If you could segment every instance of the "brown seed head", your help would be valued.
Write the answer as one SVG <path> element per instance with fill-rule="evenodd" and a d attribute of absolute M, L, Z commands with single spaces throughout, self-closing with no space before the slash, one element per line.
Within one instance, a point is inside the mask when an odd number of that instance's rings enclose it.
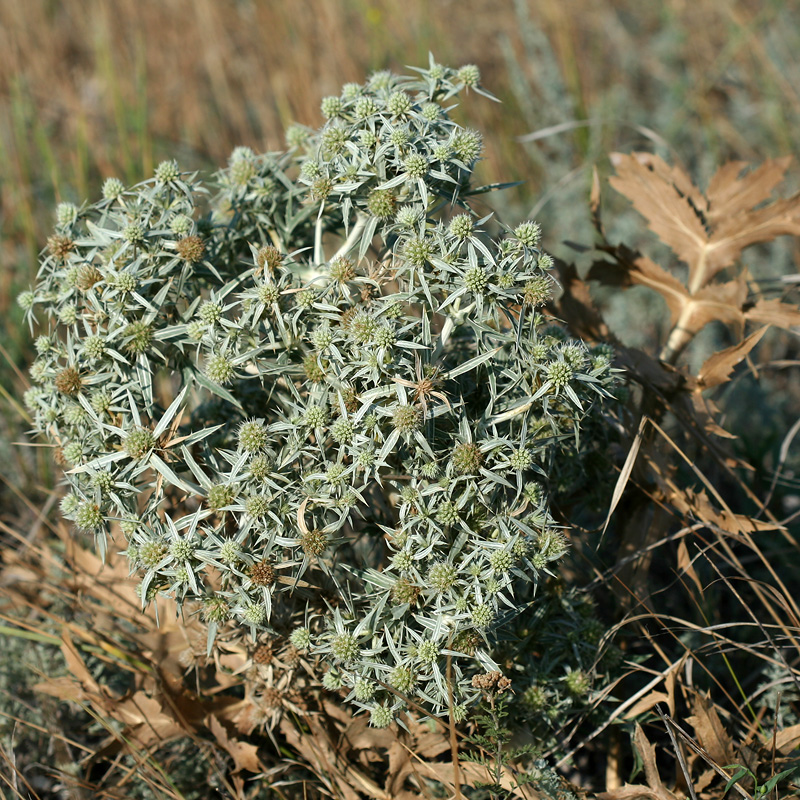
<path fill-rule="evenodd" d="M 267 687 L 262 696 L 262 703 L 264 708 L 269 711 L 274 711 L 280 709 L 282 705 L 283 694 L 277 689 L 273 687 Z"/>
<path fill-rule="evenodd" d="M 81 387 L 82 383 L 80 375 L 78 371 L 75 367 L 66 367 L 59 372 L 55 378 L 55 387 L 60 393 L 70 395 L 76 393 Z"/>
<path fill-rule="evenodd" d="M 354 388 L 350 386 L 347 386 L 342 389 L 342 397 L 346 410 L 351 413 L 355 413 L 360 407 L 360 402 Z"/>
<path fill-rule="evenodd" d="M 96 283 L 100 281 L 102 277 L 98 269 L 92 265 L 84 265 L 79 270 L 76 277 L 75 284 L 76 288 L 82 291 L 86 291 L 92 288 Z"/>
<path fill-rule="evenodd" d="M 493 671 L 473 676 L 472 681 L 473 688 L 477 688 L 486 691 L 491 691 L 495 689 L 503 678 L 502 674 L 498 671 Z"/>
<path fill-rule="evenodd" d="M 265 270 L 272 274 L 283 265 L 283 254 L 275 247 L 271 245 L 266 245 L 258 251 L 256 260 L 257 266 L 256 275 Z"/>
<path fill-rule="evenodd" d="M 471 656 L 474 655 L 481 642 L 481 638 L 479 634 L 474 631 L 464 631 L 456 636 L 453 645 L 453 650 L 464 653 Z"/>
<path fill-rule="evenodd" d="M 255 650 L 252 657 L 254 663 L 263 666 L 270 664 L 273 658 L 273 649 L 271 644 L 266 643 L 258 646 Z"/>
<path fill-rule="evenodd" d="M 205 251 L 205 244 L 202 238 L 196 235 L 192 235 L 183 238 L 178 241 L 176 246 L 176 250 L 179 256 L 185 261 L 191 263 L 195 263 L 201 260 Z"/>
<path fill-rule="evenodd" d="M 47 248 L 51 255 L 58 259 L 64 259 L 74 249 L 74 241 L 65 235 L 53 235 L 47 239 Z"/>
<path fill-rule="evenodd" d="M 290 644 L 286 651 L 282 655 L 282 661 L 291 669 L 296 668 L 300 662 L 300 650 Z"/>
<path fill-rule="evenodd" d="M 350 307 L 344 311 L 341 315 L 340 320 L 340 324 L 343 330 L 347 330 L 354 317 L 358 312 L 355 307 Z"/>
<path fill-rule="evenodd" d="M 250 575 L 253 583 L 260 586 L 271 586 L 275 581 L 275 573 L 274 566 L 266 560 L 253 565 Z"/>

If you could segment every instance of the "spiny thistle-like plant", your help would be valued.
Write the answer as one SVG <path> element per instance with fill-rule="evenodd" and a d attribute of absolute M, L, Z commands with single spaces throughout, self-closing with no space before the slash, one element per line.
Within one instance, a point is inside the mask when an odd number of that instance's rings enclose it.
<path fill-rule="evenodd" d="M 432 63 L 412 77 L 381 72 L 321 102 L 326 122 L 318 132 L 295 125 L 287 133 L 288 151 L 261 155 L 238 147 L 220 175 L 211 213 L 201 214 L 208 190 L 171 161 L 160 164 L 153 179 L 128 189 L 111 177 L 96 204 L 60 205 L 35 288 L 19 299 L 40 327 L 27 402 L 37 430 L 54 442 L 69 485 L 62 513 L 104 546 L 109 525 L 120 526 L 144 605 L 167 592 L 208 623 L 208 649 L 230 635 L 285 643 L 292 655 L 317 665 L 321 682 L 370 713 L 374 726 L 389 725 L 408 700 L 434 714 L 453 713 L 458 720 L 477 695 L 471 676 L 496 669 L 514 648 L 496 632 L 537 606 L 536 586 L 565 553 L 568 541 L 547 510 L 547 477 L 554 461 L 574 452 L 581 423 L 615 382 L 609 353 L 571 339 L 536 312 L 552 293 L 551 260 L 540 248 L 540 228 L 530 220 L 510 230 L 471 209 L 471 172 L 483 149 L 481 135 L 452 121 L 453 98 L 466 88 L 483 94 L 475 66 L 454 70 Z M 566 677 L 564 696 L 589 693 L 588 675 Z M 536 617 L 529 614 L 519 636 L 535 636 Z"/>

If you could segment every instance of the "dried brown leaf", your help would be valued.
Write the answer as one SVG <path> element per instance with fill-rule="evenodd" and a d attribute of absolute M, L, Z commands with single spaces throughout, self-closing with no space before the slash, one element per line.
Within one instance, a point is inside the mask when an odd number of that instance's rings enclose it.
<path fill-rule="evenodd" d="M 732 326 L 741 326 L 743 322 L 742 308 L 746 301 L 747 295 L 747 287 L 745 282 L 740 276 L 736 279 L 703 287 L 697 290 L 692 296 L 691 312 L 686 314 L 689 327 L 696 332 L 710 322 L 716 320 Z"/>
<path fill-rule="evenodd" d="M 592 172 L 592 183 L 590 195 L 590 209 L 594 215 L 599 210 L 601 193 L 599 176 L 596 165 L 593 165 Z"/>
<path fill-rule="evenodd" d="M 705 490 L 696 492 L 690 488 L 678 487 L 669 476 L 673 464 L 654 457 L 652 453 L 647 453 L 647 462 L 652 470 L 652 474 L 665 499 L 674 506 L 677 511 L 686 516 L 731 533 L 751 533 L 757 531 L 782 529 L 781 525 L 776 522 L 758 520 L 735 513 L 727 508 L 721 510 L 712 504 Z M 705 478 L 701 473 L 697 473 L 701 480 Z M 678 452 L 690 463 L 683 453 Z"/>
<path fill-rule="evenodd" d="M 62 677 L 48 678 L 47 680 L 37 683 L 33 687 L 34 691 L 43 693 L 64 701 L 82 702 L 86 702 L 89 698 L 79 682 L 68 676 L 60 676 Z"/>
<path fill-rule="evenodd" d="M 688 717 L 686 721 L 694 729 L 696 737 L 699 743 L 713 760 L 721 767 L 734 761 L 735 755 L 732 739 L 725 729 L 714 706 L 709 699 L 697 693 L 692 699 L 692 707 L 693 715 Z"/>
<path fill-rule="evenodd" d="M 663 796 L 658 792 L 648 787 L 638 785 L 626 784 L 618 788 L 597 794 L 598 800 L 637 800 L 637 798 L 644 798 L 648 800 L 663 800 Z"/>
<path fill-rule="evenodd" d="M 791 198 L 781 199 L 754 211 L 740 213 L 721 222 L 715 229 L 710 241 L 705 249 L 705 261 L 703 275 L 707 281 L 723 268 L 732 265 L 743 249 L 753 244 L 767 242 L 781 235 L 800 235 L 800 195 Z"/>
<path fill-rule="evenodd" d="M 780 235 L 800 235 L 800 195 L 778 200 L 759 208 L 754 207 L 769 198 L 788 167 L 788 160 L 769 161 L 741 178 L 742 163 L 724 166 L 711 181 L 707 202 L 680 169 L 668 167 L 658 156 L 636 153 L 630 156 L 612 154 L 612 160 L 617 168 L 617 175 L 609 180 L 612 186 L 626 196 L 647 220 L 649 226 L 689 267 L 688 290 L 693 296 L 720 271 L 733 264 L 743 249 L 755 243 L 770 241 Z"/>
<path fill-rule="evenodd" d="M 697 377 L 698 386 L 701 390 L 721 385 L 729 380 L 735 366 L 740 363 L 759 342 L 770 326 L 765 326 L 748 336 L 737 344 L 717 352 L 707 359 L 700 369 Z"/>
<path fill-rule="evenodd" d="M 596 280 L 605 285 L 627 287 L 633 285 L 644 285 L 658 292 L 666 301 L 671 317 L 671 325 L 676 323 L 690 299 L 689 293 L 680 281 L 649 258 L 628 252 L 623 249 L 615 249 L 613 253 L 617 262 L 602 261 L 594 262 L 587 276 L 591 280 Z"/>
<path fill-rule="evenodd" d="M 783 729 L 775 734 L 775 748 L 782 754 L 788 756 L 800 746 L 800 723 Z M 765 738 L 765 745 L 771 748 L 772 742 L 772 735 L 770 732 Z"/>
<path fill-rule="evenodd" d="M 645 712 L 650 710 L 660 703 L 669 703 L 670 699 L 669 695 L 663 692 L 658 692 L 654 691 L 649 693 L 643 697 L 629 709 L 625 712 L 624 719 L 633 719 Z"/>
<path fill-rule="evenodd" d="M 648 152 L 640 151 L 633 154 L 637 161 L 660 177 L 664 182 L 673 186 L 681 196 L 687 198 L 693 208 L 697 209 L 702 218 L 707 213 L 707 201 L 701 192 L 693 183 L 691 179 L 684 170 L 676 166 L 670 166 L 658 156 Z"/>
<path fill-rule="evenodd" d="M 635 727 L 634 740 L 634 744 L 641 757 L 647 783 L 654 793 L 654 796 L 660 798 L 660 800 L 675 800 L 675 795 L 664 786 L 661 780 L 655 758 L 655 745 L 652 745 L 647 738 L 641 726 L 637 723 Z"/>
<path fill-rule="evenodd" d="M 671 274 L 647 257 L 641 255 L 634 263 L 634 268 L 630 274 L 632 283 L 649 287 L 661 294 L 667 304 L 671 318 L 671 324 L 675 324 L 680 317 L 686 305 L 690 301 L 688 292 L 681 282 Z"/>
<path fill-rule="evenodd" d="M 768 161 L 743 175 L 742 174 L 749 166 L 746 162 L 734 161 L 724 165 L 718 169 L 710 181 L 706 194 L 708 200 L 707 215 L 712 225 L 743 211 L 753 208 L 770 197 L 776 186 L 781 183 L 792 159 L 790 156 Z"/>
<path fill-rule="evenodd" d="M 256 745 L 232 738 L 217 717 L 209 714 L 206 725 L 212 733 L 220 746 L 230 754 L 234 761 L 236 771 L 246 770 L 252 772 L 259 772 L 263 770 L 263 766 L 258 756 L 258 749 Z"/>
<path fill-rule="evenodd" d="M 677 553 L 678 569 L 680 574 L 686 574 L 692 581 L 702 596 L 704 592 L 702 584 L 692 562 L 685 540 L 681 539 L 678 545 Z"/>
<path fill-rule="evenodd" d="M 154 697 L 148 695 L 142 691 L 138 691 L 131 697 L 116 704 L 113 710 L 114 718 L 125 723 L 131 729 L 126 736 L 134 740 L 144 747 L 148 747 L 173 738 L 187 735 L 184 727 L 178 723 L 173 715 L 165 711 L 161 703 Z"/>
<path fill-rule="evenodd" d="M 288 743 L 306 762 L 311 770 L 335 786 L 341 798 L 345 800 L 360 800 L 362 791 L 366 792 L 367 796 L 383 800 L 389 800 L 390 796 L 383 791 L 377 784 L 354 766 L 348 749 L 342 746 L 342 740 L 337 732 L 335 742 L 331 737 L 331 733 L 318 715 L 308 715 L 304 718 L 309 731 L 300 731 L 294 723 L 284 715 L 278 728 Z"/>
<path fill-rule="evenodd" d="M 800 310 L 797 306 L 783 302 L 777 299 L 768 299 L 760 298 L 755 305 L 744 313 L 744 318 L 749 321 L 777 326 L 788 330 L 800 325 Z"/>
<path fill-rule="evenodd" d="M 449 791 L 453 791 L 454 786 L 453 781 L 454 770 L 452 762 L 428 762 L 415 759 L 417 771 L 423 777 L 428 777 L 441 782 Z M 500 781 L 501 786 L 507 792 L 507 796 L 524 800 L 531 800 L 542 797 L 529 785 L 520 785 L 510 769 L 503 766 Z M 485 766 L 472 762 L 459 762 L 459 768 L 463 781 L 463 785 L 468 785 L 476 783 L 492 783 L 494 777 Z"/>
<path fill-rule="evenodd" d="M 647 219 L 650 228 L 692 269 L 698 262 L 708 243 L 708 235 L 700 215 L 688 198 L 697 195 L 696 189 L 688 195 L 677 187 L 692 187 L 688 177 L 675 167 L 671 169 L 659 157 L 638 152 L 630 156 L 615 152 L 611 157 L 618 174 L 609 179 L 610 184 L 632 202 L 637 211 Z"/>
<path fill-rule="evenodd" d="M 84 690 L 100 697 L 102 696 L 101 689 L 95 680 L 90 671 L 86 666 L 77 648 L 68 633 L 65 630 L 62 635 L 62 644 L 61 649 L 64 656 L 67 667 L 72 676 L 80 683 Z"/>
<path fill-rule="evenodd" d="M 694 493 L 691 489 L 687 489 L 682 492 L 684 501 L 677 495 L 673 496 L 673 501 L 680 509 L 691 513 L 704 522 L 714 525 L 730 533 L 749 533 L 760 531 L 781 529 L 781 525 L 776 522 L 754 519 L 745 515 L 737 514 L 726 509 L 719 510 L 712 504 L 705 491 Z"/>
<path fill-rule="evenodd" d="M 351 719 L 342 736 L 353 750 L 362 750 L 389 749 L 396 740 L 395 734 L 390 729 L 380 729 L 369 726 L 369 716 L 363 715 Z"/>
<path fill-rule="evenodd" d="M 607 528 L 611 518 L 624 492 L 633 469 L 643 438 L 645 428 L 649 418 L 644 414 L 640 421 L 637 431 L 615 485 L 602 533 L 604 534 Z"/>

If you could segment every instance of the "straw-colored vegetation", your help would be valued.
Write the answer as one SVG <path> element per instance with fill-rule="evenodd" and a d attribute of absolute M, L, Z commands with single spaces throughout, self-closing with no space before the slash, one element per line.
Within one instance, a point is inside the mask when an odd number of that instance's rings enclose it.
<path fill-rule="evenodd" d="M 800 11 L 792 2 L 550 2 L 421 2 L 202 0 L 0 1 L 0 313 L 0 645 L 0 796 L 29 798 L 516 797 L 697 798 L 791 796 L 800 747 L 800 574 L 798 458 L 800 282 L 800 139 Z M 98 198 L 103 180 L 114 175 L 129 185 L 150 177 L 162 158 L 177 158 L 182 169 L 218 169 L 238 144 L 260 152 L 284 149 L 283 131 L 292 121 L 319 127 L 321 98 L 380 69 L 427 64 L 429 50 L 445 65 L 476 64 L 501 105 L 475 98 L 457 110 L 456 119 L 485 132 L 477 183 L 523 180 L 523 184 L 480 200 L 510 226 L 530 217 L 539 220 L 563 290 L 546 309 L 582 341 L 611 344 L 626 381 L 625 396 L 582 431 L 582 459 L 561 461 L 547 479 L 552 512 L 568 529 L 571 554 L 540 590 L 541 618 L 523 641 L 544 676 L 563 672 L 560 692 L 507 664 L 473 684 L 484 700 L 462 721 L 419 722 L 426 710 L 410 702 L 403 727 L 373 728 L 335 693 L 292 694 L 289 676 L 306 669 L 288 643 L 234 639 L 208 657 L 207 627 L 197 615 L 178 620 L 171 600 L 143 612 L 118 541 L 102 565 L 91 537 L 76 532 L 57 510 L 63 491 L 51 446 L 28 435 L 33 422 L 22 400 L 35 350 L 15 297 L 32 285 L 58 202 Z M 271 685 L 283 696 L 280 721 L 255 714 L 249 687 Z M 579 673 L 547 658 L 585 659 L 592 663 Z M 567 714 L 579 692 L 591 701 Z"/>

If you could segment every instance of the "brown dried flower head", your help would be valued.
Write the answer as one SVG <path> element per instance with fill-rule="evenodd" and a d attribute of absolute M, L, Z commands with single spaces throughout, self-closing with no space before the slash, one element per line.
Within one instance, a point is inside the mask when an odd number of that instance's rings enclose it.
<path fill-rule="evenodd" d="M 253 653 L 252 659 L 255 664 L 262 666 L 266 666 L 272 662 L 273 656 L 273 650 L 272 645 L 268 643 L 265 643 L 258 646 Z"/>
<path fill-rule="evenodd" d="M 58 259 L 64 259 L 74 248 L 74 241 L 65 235 L 53 235 L 47 239 L 47 248 L 51 255 Z"/>
<path fill-rule="evenodd" d="M 199 262 L 202 258 L 205 251 L 205 244 L 202 238 L 196 235 L 191 235 L 181 239 L 177 242 L 176 249 L 179 256 L 185 261 L 191 263 Z"/>
<path fill-rule="evenodd" d="M 275 581 L 275 570 L 273 564 L 263 561 L 253 565 L 250 575 L 251 579 L 255 585 L 264 586 L 271 586 Z"/>
<path fill-rule="evenodd" d="M 264 270 L 272 274 L 282 266 L 284 257 L 280 250 L 272 245 L 266 245 L 259 250 L 256 258 L 257 267 L 256 274 L 260 274 Z"/>
<path fill-rule="evenodd" d="M 55 386 L 58 391 L 63 394 L 71 395 L 79 391 L 82 385 L 82 381 L 79 371 L 74 367 L 66 367 L 59 372 L 55 378 Z"/>

